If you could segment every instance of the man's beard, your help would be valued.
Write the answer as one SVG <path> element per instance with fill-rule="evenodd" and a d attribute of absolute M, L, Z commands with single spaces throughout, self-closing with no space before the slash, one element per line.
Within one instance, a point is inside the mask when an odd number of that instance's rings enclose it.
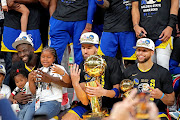
<path fill-rule="evenodd" d="M 91 56 L 90 54 L 86 59 L 83 54 L 83 58 L 84 62 L 89 56 Z M 97 55 L 96 50 L 93 55 Z"/>
<path fill-rule="evenodd" d="M 150 58 L 151 60 L 151 56 L 150 56 L 146 58 L 142 61 L 139 61 L 137 58 L 138 62 L 139 63 L 144 63 L 148 61 Z"/>
<path fill-rule="evenodd" d="M 26 63 L 28 63 L 32 60 L 34 52 L 33 54 L 31 51 L 28 57 L 28 62 Z"/>

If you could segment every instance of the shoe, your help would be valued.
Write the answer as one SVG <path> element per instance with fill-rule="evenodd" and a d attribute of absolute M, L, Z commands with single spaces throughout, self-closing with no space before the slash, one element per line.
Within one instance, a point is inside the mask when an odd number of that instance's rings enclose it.
<path fill-rule="evenodd" d="M 169 115 L 175 119 L 178 119 L 180 115 L 180 112 L 178 111 L 174 112 L 169 112 Z"/>
<path fill-rule="evenodd" d="M 63 99 L 61 103 L 61 110 L 65 110 L 70 108 L 69 98 L 68 97 L 68 93 L 64 93 L 63 95 Z"/>

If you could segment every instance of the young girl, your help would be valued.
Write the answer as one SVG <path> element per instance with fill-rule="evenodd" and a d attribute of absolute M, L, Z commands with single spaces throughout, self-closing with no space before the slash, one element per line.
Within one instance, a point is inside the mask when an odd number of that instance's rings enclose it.
<path fill-rule="evenodd" d="M 70 78 L 66 71 L 65 71 L 64 67 L 56 64 L 53 64 L 55 61 L 57 57 L 55 49 L 50 47 L 45 47 L 42 51 L 40 59 L 40 61 L 43 67 L 42 67 L 35 71 L 33 71 L 30 73 L 28 78 L 31 92 L 34 94 L 36 94 L 36 100 L 34 100 L 28 109 L 25 115 L 24 119 L 27 120 L 32 120 L 34 114 L 35 115 L 41 114 L 45 114 L 48 116 L 48 120 L 49 119 L 57 115 L 60 111 L 61 104 L 62 100 L 62 87 L 69 87 L 71 84 Z M 37 90 L 36 88 L 37 86 Z"/>
<path fill-rule="evenodd" d="M 29 88 L 29 83 L 27 77 L 28 73 L 25 69 L 21 68 L 22 69 L 12 70 L 10 74 L 10 75 L 13 80 L 14 78 L 15 83 L 17 87 L 14 89 L 9 98 L 10 100 L 13 104 L 17 104 L 18 102 L 14 99 L 13 98 L 17 93 L 22 92 L 26 93 L 27 94 L 31 94 L 31 92 Z M 18 115 L 19 120 L 23 120 L 25 114 L 28 107 L 32 101 L 26 104 L 19 104 L 20 110 L 17 115 Z"/>

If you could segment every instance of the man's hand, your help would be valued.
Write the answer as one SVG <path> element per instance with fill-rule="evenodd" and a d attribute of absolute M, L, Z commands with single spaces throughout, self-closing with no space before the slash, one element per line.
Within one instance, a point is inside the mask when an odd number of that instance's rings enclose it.
<path fill-rule="evenodd" d="M 137 38 L 141 38 L 146 37 L 147 32 L 146 32 L 144 28 L 140 27 L 137 23 L 134 27 L 134 32 L 135 30 L 136 36 Z"/>
<path fill-rule="evenodd" d="M 70 73 L 73 86 L 74 85 L 79 84 L 80 78 L 81 69 L 79 69 L 79 65 L 75 64 L 73 65 L 71 65 L 70 69 Z"/>
<path fill-rule="evenodd" d="M 18 94 L 14 96 L 14 99 L 18 101 L 18 103 L 23 104 L 27 104 L 29 100 L 30 101 L 32 99 L 32 95 L 30 94 L 26 94 L 22 92 L 18 93 Z"/>
<path fill-rule="evenodd" d="M 94 87 L 86 86 L 86 90 L 85 91 L 89 97 L 95 97 L 93 96 L 99 97 L 104 96 L 106 93 L 106 91 L 98 81 L 96 81 L 97 87 Z"/>
<path fill-rule="evenodd" d="M 129 113 L 132 113 L 134 114 L 135 112 L 135 108 L 134 106 L 138 103 L 138 99 L 135 99 L 136 93 L 137 93 L 137 89 L 133 89 L 128 97 L 123 100 L 122 102 L 118 102 L 114 104 L 110 114 L 110 119 L 115 120 L 134 120 L 136 119 L 132 118 L 132 114 Z"/>
<path fill-rule="evenodd" d="M 169 26 L 167 26 L 162 32 L 160 36 L 159 37 L 162 42 L 165 42 L 169 40 L 172 34 L 173 28 L 172 28 Z"/>
<path fill-rule="evenodd" d="M 8 6 L 6 5 L 7 6 L 2 6 L 2 9 L 3 11 L 7 11 L 8 13 Z"/>
<path fill-rule="evenodd" d="M 88 23 L 86 23 L 86 27 L 85 28 L 81 34 L 88 32 L 91 32 L 92 30 L 92 24 Z"/>
<path fill-rule="evenodd" d="M 149 87 L 150 91 L 149 92 L 151 97 L 156 99 L 160 99 L 162 97 L 163 93 L 162 91 L 157 88 L 153 89 L 154 88 Z"/>
<path fill-rule="evenodd" d="M 160 118 L 158 116 L 159 111 L 155 103 L 153 102 L 148 102 L 147 105 L 149 117 L 149 120 L 160 120 Z"/>

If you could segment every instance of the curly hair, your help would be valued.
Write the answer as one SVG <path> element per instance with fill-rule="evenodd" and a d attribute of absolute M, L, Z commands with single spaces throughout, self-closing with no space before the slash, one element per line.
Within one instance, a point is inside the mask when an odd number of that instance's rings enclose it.
<path fill-rule="evenodd" d="M 24 68 L 18 68 L 20 69 L 15 69 L 11 70 L 10 75 L 11 79 L 15 80 L 14 79 L 14 77 L 20 74 L 21 74 L 25 77 L 28 78 L 28 74 L 29 72 Z"/>

